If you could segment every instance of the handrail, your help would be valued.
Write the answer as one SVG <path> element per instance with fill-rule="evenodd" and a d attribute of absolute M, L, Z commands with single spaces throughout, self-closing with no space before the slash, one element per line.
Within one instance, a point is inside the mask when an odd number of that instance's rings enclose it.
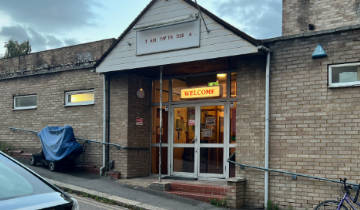
<path fill-rule="evenodd" d="M 330 182 L 334 183 L 343 184 L 343 182 L 335 180 L 325 178 L 321 177 L 314 176 L 298 173 L 291 172 L 283 170 L 273 169 L 256 166 L 249 165 L 245 164 L 243 164 L 230 160 L 234 155 L 235 154 L 231 155 L 227 161 L 228 162 L 238 166 L 242 169 L 249 168 L 264 171 L 273 172 L 282 174 L 291 175 L 293 179 L 297 179 L 297 177 L 302 177 L 317 180 Z M 358 184 L 352 183 L 348 183 L 346 184 L 351 185 L 356 187 L 360 187 L 360 185 Z"/>
<path fill-rule="evenodd" d="M 99 141 L 87 139 L 75 137 L 75 139 L 80 141 L 84 141 L 85 144 L 90 144 L 90 143 L 106 145 L 113 146 L 117 148 L 119 150 L 149 150 L 148 148 L 142 147 L 125 147 L 121 145 L 114 143 L 101 142 Z M 24 129 L 21 128 L 9 127 L 9 129 L 15 132 L 16 131 L 28 132 L 33 134 L 36 135 L 39 133 L 36 131 Z"/>

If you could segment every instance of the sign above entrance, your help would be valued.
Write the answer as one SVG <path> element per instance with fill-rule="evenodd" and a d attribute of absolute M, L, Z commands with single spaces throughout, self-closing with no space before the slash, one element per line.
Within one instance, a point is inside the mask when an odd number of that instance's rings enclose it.
<path fill-rule="evenodd" d="M 137 55 L 142 55 L 162 52 L 182 49 L 196 47 L 200 47 L 200 21 L 201 20 L 197 19 L 192 21 L 163 26 L 147 29 L 142 30 L 138 30 L 136 34 L 137 44 Z"/>
<path fill-rule="evenodd" d="M 204 98 L 208 98 L 219 97 L 220 95 L 220 86 L 215 86 L 211 87 L 203 87 L 186 89 L 182 89 L 181 92 L 181 99 L 189 99 Z"/>

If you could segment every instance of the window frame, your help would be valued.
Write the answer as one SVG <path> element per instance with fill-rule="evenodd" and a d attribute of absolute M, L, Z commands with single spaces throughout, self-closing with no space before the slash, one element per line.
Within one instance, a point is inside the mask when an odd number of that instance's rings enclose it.
<path fill-rule="evenodd" d="M 37 101 L 38 99 L 37 94 L 30 94 L 26 95 L 14 95 L 13 98 L 13 110 L 27 110 L 36 109 L 37 107 Z M 27 106 L 17 107 L 16 104 L 16 99 L 19 98 L 32 97 L 35 96 L 36 98 L 36 105 L 34 106 Z"/>
<path fill-rule="evenodd" d="M 65 91 L 65 95 L 64 100 L 65 98 L 64 105 L 67 107 L 75 106 L 79 106 L 94 105 L 95 103 L 95 90 L 93 89 L 87 89 L 89 90 L 85 90 L 69 91 Z M 93 93 L 94 97 L 94 99 L 93 101 L 83 102 L 79 102 L 75 103 L 67 102 L 70 100 L 68 100 L 71 95 L 82 94 L 84 93 Z"/>
<path fill-rule="evenodd" d="M 329 65 L 328 68 L 328 87 L 330 88 L 345 87 L 349 87 L 360 86 L 360 80 L 353 82 L 343 82 L 333 83 L 332 80 L 332 74 L 333 68 L 340 67 L 357 66 L 359 66 L 360 68 L 360 62 L 354 62 L 352 63 L 337 64 Z"/>

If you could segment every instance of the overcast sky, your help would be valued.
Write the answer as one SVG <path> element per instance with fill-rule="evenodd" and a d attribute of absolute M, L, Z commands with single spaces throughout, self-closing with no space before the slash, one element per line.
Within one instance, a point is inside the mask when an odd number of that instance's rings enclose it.
<path fill-rule="evenodd" d="M 3 46 L 10 39 L 21 41 L 30 40 L 33 52 L 86 42 L 118 37 L 132 21 L 151 0 L 108 0 L 104 1 L 94 0 L 26 0 L 9 0 L 1 2 L 0 11 L 0 57 L 4 54 L 5 50 Z M 281 35 L 281 16 L 282 0 L 198 0 L 198 3 L 241 30 L 256 38 L 260 39 L 273 37 Z"/>

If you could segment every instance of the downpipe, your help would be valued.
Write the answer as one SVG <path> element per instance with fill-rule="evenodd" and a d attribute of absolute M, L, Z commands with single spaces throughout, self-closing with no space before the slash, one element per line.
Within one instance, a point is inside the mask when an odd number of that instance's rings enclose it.
<path fill-rule="evenodd" d="M 263 46 L 262 46 L 258 48 L 260 49 L 259 50 L 265 51 L 267 53 L 266 64 L 266 76 L 265 97 L 265 135 L 264 150 L 265 154 L 264 155 L 265 161 L 264 165 L 265 169 L 269 169 L 269 122 L 270 114 L 269 110 L 270 106 L 270 65 L 271 53 L 270 49 L 267 48 Z M 269 171 L 267 170 L 265 171 L 264 182 L 264 205 L 266 209 L 269 199 Z"/>
<path fill-rule="evenodd" d="M 100 176 L 104 176 L 107 168 L 106 159 L 106 149 L 107 131 L 107 101 L 108 79 L 106 74 L 103 74 L 103 137 L 102 142 L 103 140 L 102 149 L 102 166 L 100 169 Z"/>

